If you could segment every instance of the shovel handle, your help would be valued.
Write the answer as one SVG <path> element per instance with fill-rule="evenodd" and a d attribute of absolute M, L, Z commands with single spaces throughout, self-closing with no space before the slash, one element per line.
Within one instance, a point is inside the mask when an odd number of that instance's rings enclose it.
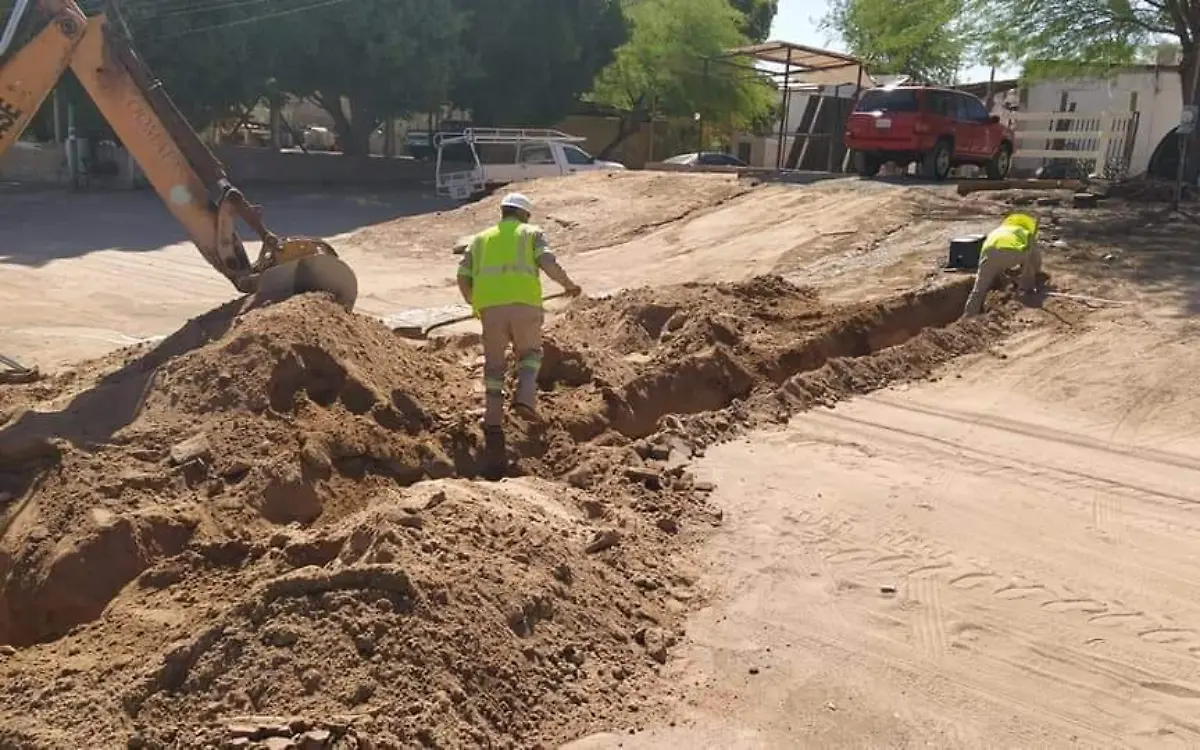
<path fill-rule="evenodd" d="M 476 316 L 472 314 L 453 318 L 433 324 L 426 328 L 422 332 L 422 336 L 426 335 L 431 331 L 459 323 L 468 321 Z M 549 295 L 543 298 L 543 302 L 549 301 L 568 296 L 566 291 Z"/>

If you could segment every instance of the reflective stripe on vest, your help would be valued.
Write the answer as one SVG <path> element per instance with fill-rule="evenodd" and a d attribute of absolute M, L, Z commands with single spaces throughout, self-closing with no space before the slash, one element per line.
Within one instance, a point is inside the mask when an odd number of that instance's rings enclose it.
<path fill-rule="evenodd" d="M 477 311 L 503 305 L 519 304 L 537 306 L 542 305 L 542 292 L 540 272 L 535 256 L 534 239 L 536 230 L 513 220 L 505 220 L 495 227 L 476 236 L 471 246 L 473 285 L 473 305 Z"/>
<path fill-rule="evenodd" d="M 1020 227 L 1009 225 L 1002 225 L 988 234 L 983 245 L 982 252 L 985 256 L 989 251 L 1012 252 L 1018 253 L 1026 251 L 1029 246 L 1030 235 L 1028 231 Z"/>

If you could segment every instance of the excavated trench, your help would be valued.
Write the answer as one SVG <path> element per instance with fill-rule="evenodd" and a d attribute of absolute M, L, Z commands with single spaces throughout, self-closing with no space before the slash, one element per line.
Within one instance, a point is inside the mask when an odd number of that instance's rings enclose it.
<path fill-rule="evenodd" d="M 238 364 L 217 357 L 189 364 L 178 338 L 169 339 L 170 357 L 156 350 L 98 381 L 96 389 L 123 388 L 120 372 L 142 384 L 159 382 L 159 393 L 140 400 L 165 414 L 192 413 L 194 424 L 157 436 L 156 421 L 123 412 L 119 420 L 130 427 L 101 445 L 91 440 L 67 450 L 71 430 L 49 441 L 40 422 L 32 444 L 61 446 L 54 451 L 22 451 L 21 422 L 0 431 L 0 477 L 15 501 L 0 514 L 0 643 L 21 646 L 53 640 L 98 617 L 120 591 L 161 560 L 197 546 L 194 535 L 202 517 L 233 512 L 217 526 L 250 528 L 230 535 L 244 537 L 258 524 L 320 524 L 362 507 L 378 487 L 410 485 L 425 478 L 477 477 L 482 467 L 478 427 L 462 415 L 478 376 L 453 360 L 454 340 L 424 351 L 404 349 L 408 370 L 387 370 L 399 344 L 378 331 L 349 340 L 364 323 L 350 321 L 329 340 L 348 341 L 342 350 L 316 341 L 286 343 L 246 330 L 229 343 L 226 326 L 192 326 L 188 343 L 240 354 L 262 339 L 271 345 L 244 364 L 259 392 L 229 390 Z M 621 322 L 604 328 L 582 319 L 572 335 L 569 318 L 550 328 L 541 378 L 547 421 L 541 425 L 508 425 L 524 471 L 559 480 L 586 460 L 594 442 L 635 441 L 657 433 L 665 417 L 705 414 L 757 399 L 774 402 L 802 390 L 796 380 L 839 361 L 853 363 L 903 347 L 918 336 L 956 323 L 969 291 L 969 279 L 849 308 L 825 309 L 792 287 L 728 287 L 733 303 L 707 297 L 707 305 L 646 303 L 618 299 L 588 314 L 613 316 Z M 987 343 L 985 327 L 971 328 L 930 345 L 947 359 Z M 627 323 L 636 342 L 622 351 L 581 345 Z M 207 440 L 194 456 L 180 457 L 170 441 L 202 427 Z M 56 412 L 55 424 L 67 425 L 81 413 Z M 235 505 L 253 511 L 259 521 L 240 520 L 246 511 L 217 510 Z M 737 317 L 739 299 L 758 317 Z M 388 391 L 402 376 L 413 387 Z M 257 545 L 252 542 L 237 546 L 245 556 Z M 311 317 L 312 309 L 298 311 L 295 320 Z M 72 475 L 93 481 L 72 485 Z M 206 551 L 229 549 L 206 542 Z"/>

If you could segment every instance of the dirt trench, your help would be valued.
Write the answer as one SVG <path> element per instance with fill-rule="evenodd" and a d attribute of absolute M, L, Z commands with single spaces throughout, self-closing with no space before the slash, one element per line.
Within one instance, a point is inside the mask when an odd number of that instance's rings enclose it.
<path fill-rule="evenodd" d="M 442 738 L 446 746 L 493 737 L 533 736 L 548 718 L 553 695 L 574 706 L 579 696 L 554 679 L 530 693 L 519 649 L 500 632 L 583 650 L 604 667 L 590 676 L 637 675 L 665 659 L 677 591 L 671 553 L 680 534 L 720 522 L 685 466 L 694 453 L 749 426 L 779 421 L 795 410 L 926 375 L 940 362 L 987 345 L 1005 333 L 1011 308 L 1002 302 L 983 319 L 957 321 L 969 288 L 965 279 L 850 308 L 828 307 L 816 292 L 768 275 L 742 283 L 631 290 L 608 300 L 578 301 L 548 326 L 542 377 L 544 423 L 507 422 L 514 476 L 555 487 L 534 517 L 529 502 L 504 501 L 497 521 L 488 485 L 463 484 L 469 496 L 453 502 L 455 484 L 431 501 L 422 487 L 477 478 L 482 466 L 481 434 L 471 410 L 479 403 L 479 364 L 472 337 L 454 337 L 413 348 L 375 321 L 348 314 L 318 297 L 301 298 L 235 319 L 231 306 L 204 315 L 152 349 L 124 351 L 42 384 L 6 390 L 0 407 L 12 414 L 0 437 L 0 616 L 0 643 L 25 648 L 62 641 L 134 654 L 127 669 L 138 686 L 122 696 L 119 716 L 155 716 L 156 725 L 187 726 L 228 683 L 221 675 L 270 673 L 293 660 L 266 634 L 271 651 L 259 654 L 227 639 L 233 631 L 263 629 L 263 606 L 280 609 L 321 646 L 342 654 L 338 632 L 353 643 L 379 589 L 389 632 L 422 632 L 439 643 L 437 663 L 455 664 L 475 642 L 502 680 L 451 668 L 447 691 L 499 690 L 509 704 L 453 708 Z M 301 611 L 264 592 L 291 576 L 316 582 L 365 565 L 389 565 L 385 577 L 403 573 L 407 588 L 381 591 L 371 576 L 339 580 L 320 609 Z M 348 650 L 338 700 L 349 705 L 372 702 L 354 684 L 381 684 L 372 653 Z M 246 701 L 245 711 L 275 704 L 325 706 L 306 678 Z M 164 606 L 183 612 L 183 647 L 126 619 Z M 486 572 L 449 564 L 454 560 L 491 560 L 525 547 L 533 536 L 540 540 L 511 564 Z M 336 611 L 340 601 L 358 614 L 330 632 L 316 622 Z M 423 684 L 413 676 L 380 693 L 403 701 Z M 536 661 L 537 670 L 579 669 L 583 656 Z M 495 606 L 498 619 L 488 626 L 488 610 L 457 601 L 468 589 Z M 388 731 L 410 739 L 431 729 L 401 722 Z M 169 732 L 155 741 L 164 747 L 190 745 Z M 24 698 L 10 694 L 2 701 L 38 713 Z M 625 633 L 608 647 L 599 632 Z M 630 638 L 646 659 L 628 653 Z M 403 648 L 389 656 L 408 664 Z"/>
<path fill-rule="evenodd" d="M 19 502 L 62 502 L 62 518 L 95 526 L 75 543 L 61 544 L 79 533 L 79 524 L 25 530 L 28 546 L 5 546 L 0 571 L 8 574 L 0 620 L 0 643 L 27 644 L 52 639 L 99 616 L 111 598 L 155 560 L 181 552 L 201 522 L 194 512 L 92 510 L 90 517 L 75 502 L 81 489 L 118 502 L 161 492 L 214 497 L 234 492 L 247 498 L 253 513 L 270 524 L 316 523 L 345 514 L 342 497 L 359 482 L 409 486 L 421 480 L 478 476 L 481 466 L 477 431 L 461 414 L 475 404 L 474 377 L 454 360 L 460 341 L 450 340 L 431 353 L 409 351 L 389 363 L 397 344 L 373 323 L 335 314 L 318 300 L 304 300 L 233 325 L 231 308 L 220 309 L 99 379 L 58 412 L 26 412 L 0 433 L 0 488 Z M 550 326 L 542 378 L 548 421 L 543 427 L 510 423 L 516 472 L 561 479 L 583 462 L 591 441 L 628 444 L 654 435 L 664 419 L 717 411 L 782 388 L 793 376 L 818 370 L 833 360 L 860 358 L 902 344 L 927 329 L 944 327 L 958 317 L 968 291 L 967 282 L 956 282 L 869 305 L 829 310 L 815 293 L 770 276 L 742 284 L 690 285 L 663 290 L 627 292 L 609 301 L 581 303 Z M 293 320 L 329 319 L 335 336 L 325 341 L 304 342 L 289 329 Z M 52 548 L 48 543 L 60 531 L 68 536 Z M 35 576 L 12 576 L 13 571 L 41 571 Z M 67 375 L 64 388 L 83 377 Z"/>

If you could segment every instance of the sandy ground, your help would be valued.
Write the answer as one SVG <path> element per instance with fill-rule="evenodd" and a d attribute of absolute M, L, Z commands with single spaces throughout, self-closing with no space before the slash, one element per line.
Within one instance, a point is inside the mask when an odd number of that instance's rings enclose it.
<path fill-rule="evenodd" d="M 663 722 L 648 722 L 636 736 L 597 735 L 569 748 L 1013 747 L 1195 747 L 1200 741 L 1200 605 L 1200 571 L 1194 549 L 1200 493 L 1200 383 L 1192 375 L 1200 365 L 1190 313 L 1196 281 L 1171 270 L 1171 244 L 1159 244 L 1157 263 L 1135 258 L 1137 242 L 1117 242 L 1094 263 L 1083 249 L 1050 262 L 1079 292 L 1103 292 L 1124 301 L 1066 330 L 1037 329 L 944 368 L 937 381 L 897 388 L 798 416 L 784 429 L 756 434 L 711 450 L 697 471 L 718 485 L 716 499 L 730 519 L 702 551 L 715 599 L 688 622 L 689 641 L 669 678 L 689 688 Z"/>
<path fill-rule="evenodd" d="M 538 218 L 569 271 L 591 292 L 690 281 L 737 281 L 767 272 L 791 273 L 826 290 L 830 299 L 850 300 L 906 289 L 912 277 L 934 268 L 949 236 L 983 227 L 995 206 L 962 204 L 949 198 L 946 190 L 835 180 L 811 186 L 764 185 L 753 188 L 726 175 L 630 173 L 616 177 L 589 174 L 563 187 L 563 181 L 542 181 L 526 188 L 542 212 Z M 50 369 L 145 338 L 169 333 L 186 320 L 232 298 L 232 288 L 203 262 L 152 193 L 86 194 L 70 199 L 56 192 L 6 195 L 0 207 L 0 352 Z M 358 311 L 385 317 L 409 310 L 456 305 L 454 241 L 495 221 L 497 196 L 462 212 L 429 213 L 447 206 L 431 196 L 414 194 L 336 195 L 274 190 L 254 191 L 252 199 L 266 206 L 269 225 L 282 233 L 329 237 L 361 279 Z"/>
<path fill-rule="evenodd" d="M 1200 498 L 1200 388 L 1193 316 L 1200 306 L 1191 248 L 1194 225 L 1100 211 L 1086 216 L 1064 211 L 1047 234 L 1047 264 L 1058 290 L 1112 299 L 1081 319 L 1057 320 L 1054 306 L 1025 312 L 1029 328 L 989 350 L 945 365 L 935 381 L 879 392 L 710 449 L 690 470 L 717 486 L 711 500 L 724 512 L 720 529 L 691 529 L 691 544 L 679 547 L 680 565 L 700 565 L 702 600 L 661 674 L 674 690 L 670 702 L 639 692 L 629 713 L 609 721 L 613 732 L 582 739 L 572 748 L 658 748 L 1195 746 L 1199 743 L 1200 571 L 1191 545 Z M 1007 208 L 992 196 L 959 200 L 944 190 L 841 179 L 810 186 L 745 186 L 722 176 L 631 175 L 532 185 L 553 243 L 570 271 L 591 290 L 695 281 L 737 281 L 770 271 L 812 284 L 833 301 L 873 299 L 945 279 L 936 267 L 951 236 L 984 228 Z M 152 196 L 85 196 L 65 222 L 55 198 L 31 194 L 0 205 L 0 305 L 4 351 L 50 367 L 104 352 L 133 338 L 166 332 L 231 295 L 161 218 L 147 240 L 140 233 Z M 389 220 L 431 205 L 400 196 L 334 200 L 314 195 L 281 195 L 271 211 L 278 229 L 334 236 L 363 281 L 362 311 L 383 317 L 409 307 L 455 303 L 449 244 L 488 221 L 495 199 L 466 211 Z"/>

